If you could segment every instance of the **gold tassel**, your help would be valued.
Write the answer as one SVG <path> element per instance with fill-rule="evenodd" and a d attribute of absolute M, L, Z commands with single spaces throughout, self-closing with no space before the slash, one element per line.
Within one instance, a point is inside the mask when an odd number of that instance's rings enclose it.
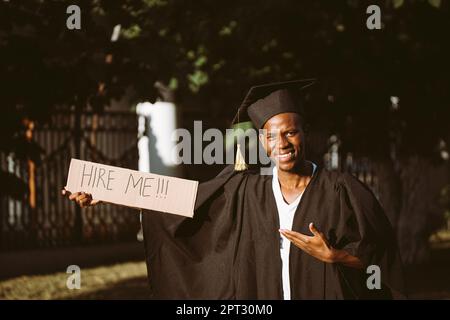
<path fill-rule="evenodd" d="M 235 163 L 234 170 L 237 171 L 242 171 L 247 170 L 248 167 L 242 154 L 240 148 L 240 144 L 237 144 L 237 149 Z"/>

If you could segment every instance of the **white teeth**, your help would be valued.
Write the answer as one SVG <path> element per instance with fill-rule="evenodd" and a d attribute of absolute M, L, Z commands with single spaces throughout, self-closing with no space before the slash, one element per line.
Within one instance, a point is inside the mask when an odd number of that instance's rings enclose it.
<path fill-rule="evenodd" d="M 293 154 L 293 152 L 291 152 L 286 154 L 280 155 L 276 156 L 281 159 L 286 159 L 292 156 Z"/>

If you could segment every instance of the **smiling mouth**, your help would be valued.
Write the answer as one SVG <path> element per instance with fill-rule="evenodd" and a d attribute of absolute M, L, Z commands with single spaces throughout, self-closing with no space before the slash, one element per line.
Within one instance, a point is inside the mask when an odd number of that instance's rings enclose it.
<path fill-rule="evenodd" d="M 294 151 L 292 151 L 287 153 L 276 155 L 276 158 L 279 160 L 289 160 L 294 157 Z"/>

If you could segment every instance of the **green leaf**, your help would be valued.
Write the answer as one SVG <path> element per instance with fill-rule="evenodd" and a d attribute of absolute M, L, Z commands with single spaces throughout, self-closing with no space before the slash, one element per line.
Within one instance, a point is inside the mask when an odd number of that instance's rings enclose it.
<path fill-rule="evenodd" d="M 160 35 L 158 36 L 165 37 L 167 35 L 168 31 L 168 29 L 166 28 L 159 30 L 158 34 Z"/>
<path fill-rule="evenodd" d="M 226 36 L 231 35 L 234 29 L 237 25 L 237 22 L 235 21 L 231 21 L 229 24 L 229 25 L 222 27 L 223 28 L 219 31 L 219 35 L 222 36 Z"/>
<path fill-rule="evenodd" d="M 195 62 L 194 66 L 198 68 L 204 65 L 207 61 L 207 57 L 205 56 L 200 56 Z"/>
<path fill-rule="evenodd" d="M 187 53 L 187 57 L 189 60 L 193 60 L 195 57 L 195 52 L 193 50 L 189 50 Z"/>
<path fill-rule="evenodd" d="M 220 70 L 225 64 L 225 60 L 221 59 L 219 62 L 215 63 L 212 67 L 213 70 L 216 71 Z"/>
<path fill-rule="evenodd" d="M 170 79 L 169 86 L 168 84 L 169 89 L 174 90 L 176 90 L 178 87 L 178 82 L 177 78 L 173 77 Z"/>
<path fill-rule="evenodd" d="M 225 26 L 219 31 L 219 35 L 222 36 L 232 35 L 231 34 L 232 32 L 231 28 L 227 27 L 229 26 Z"/>
<path fill-rule="evenodd" d="M 189 88 L 190 88 L 192 92 L 196 93 L 199 91 L 200 87 L 207 83 L 209 79 L 208 74 L 200 70 L 196 70 L 193 74 L 189 74 L 188 76 L 189 84 Z"/>
<path fill-rule="evenodd" d="M 434 7 L 437 8 L 439 8 L 441 4 L 441 0 L 428 0 L 429 4 Z"/>
<path fill-rule="evenodd" d="M 141 32 L 141 28 L 136 24 L 135 24 L 130 27 L 126 29 L 122 29 L 121 34 L 122 32 L 123 37 L 127 39 L 133 39 L 139 37 L 139 36 Z"/>
<path fill-rule="evenodd" d="M 404 4 L 404 0 L 393 0 L 393 5 L 395 9 L 399 8 Z"/>
<path fill-rule="evenodd" d="M 167 1 L 161 0 L 143 0 L 143 1 L 147 6 L 151 8 L 154 7 L 159 7 L 166 6 L 168 4 Z"/>

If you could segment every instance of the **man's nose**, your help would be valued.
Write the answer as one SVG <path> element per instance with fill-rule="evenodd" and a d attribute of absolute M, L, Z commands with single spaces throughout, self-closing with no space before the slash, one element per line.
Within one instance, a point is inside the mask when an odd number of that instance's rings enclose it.
<path fill-rule="evenodd" d="M 282 135 L 280 135 L 278 139 L 278 148 L 281 149 L 287 148 L 289 146 L 289 142 L 287 138 Z"/>

